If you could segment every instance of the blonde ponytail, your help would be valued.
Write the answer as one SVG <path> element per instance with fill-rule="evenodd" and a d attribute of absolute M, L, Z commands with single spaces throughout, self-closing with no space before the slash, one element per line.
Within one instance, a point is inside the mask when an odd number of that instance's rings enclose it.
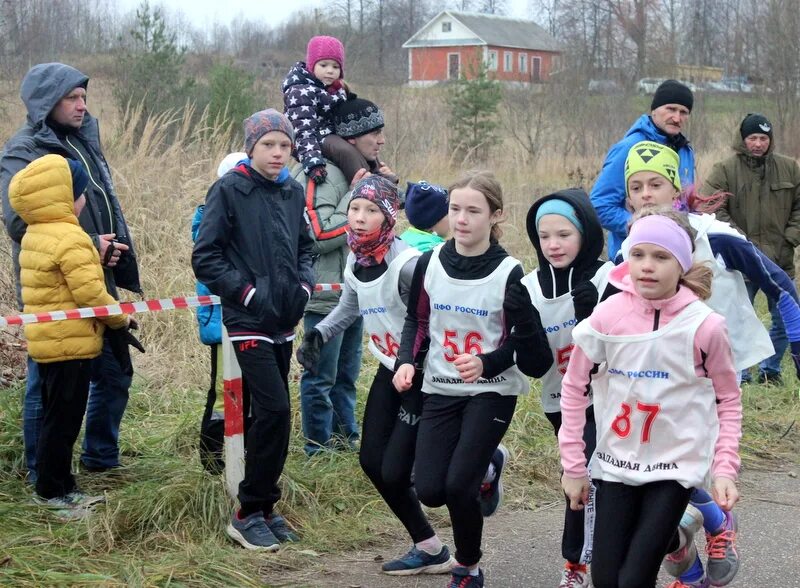
<path fill-rule="evenodd" d="M 694 292 L 700 300 L 706 300 L 711 297 L 713 272 L 705 263 L 694 263 L 686 273 L 680 278 L 679 283 L 685 286 Z"/>

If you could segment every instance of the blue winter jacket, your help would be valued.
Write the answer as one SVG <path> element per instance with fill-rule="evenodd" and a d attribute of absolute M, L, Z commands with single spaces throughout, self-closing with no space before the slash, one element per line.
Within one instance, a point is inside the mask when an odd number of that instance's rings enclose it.
<path fill-rule="evenodd" d="M 624 177 L 624 168 L 627 155 L 631 147 L 638 142 L 648 140 L 668 145 L 668 136 L 655 126 L 650 116 L 645 114 L 638 119 L 627 132 L 625 136 L 609 150 L 602 169 L 590 193 L 590 199 L 599 216 L 602 226 L 608 230 L 608 259 L 615 259 L 622 242 L 627 237 L 628 225 L 631 214 L 625 207 L 626 192 Z M 680 161 L 680 180 L 684 189 L 694 183 L 695 162 L 693 148 L 687 143 L 678 150 Z"/>
<path fill-rule="evenodd" d="M 213 306 L 203 306 L 197 308 L 197 317 L 201 342 L 206 345 L 213 345 L 221 343 L 221 305 L 215 305 Z M 204 205 L 200 205 L 196 207 L 191 229 L 193 243 L 197 238 L 200 225 L 203 215 Z M 208 295 L 212 294 L 206 285 L 199 281 L 196 281 L 196 293 L 199 295 Z"/>

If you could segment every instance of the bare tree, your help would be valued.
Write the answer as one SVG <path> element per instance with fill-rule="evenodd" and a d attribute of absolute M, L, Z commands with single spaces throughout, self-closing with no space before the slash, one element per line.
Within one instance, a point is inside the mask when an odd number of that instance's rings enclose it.
<path fill-rule="evenodd" d="M 479 11 L 484 13 L 501 15 L 506 13 L 506 0 L 480 0 Z"/>
<path fill-rule="evenodd" d="M 768 0 L 767 4 L 766 33 L 770 41 L 766 48 L 768 61 L 771 65 L 770 84 L 774 91 L 779 128 L 787 130 L 781 138 L 795 154 L 800 146 L 797 133 L 787 132 L 796 127 L 798 116 L 796 104 L 800 91 L 800 15 L 794 0 Z"/>
<path fill-rule="evenodd" d="M 647 29 L 648 13 L 652 6 L 654 0 L 607 0 L 607 6 L 627 35 L 636 46 L 636 77 L 643 77 L 647 62 Z"/>

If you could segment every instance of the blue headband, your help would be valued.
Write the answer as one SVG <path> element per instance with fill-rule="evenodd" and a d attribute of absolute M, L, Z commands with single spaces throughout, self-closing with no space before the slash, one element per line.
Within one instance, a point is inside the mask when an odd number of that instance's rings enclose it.
<path fill-rule="evenodd" d="M 564 217 L 572 223 L 579 231 L 583 236 L 584 232 L 582 223 L 578 218 L 574 207 L 565 201 L 554 198 L 545 202 L 538 208 L 535 219 L 537 229 L 542 216 L 550 214 L 555 214 Z"/>

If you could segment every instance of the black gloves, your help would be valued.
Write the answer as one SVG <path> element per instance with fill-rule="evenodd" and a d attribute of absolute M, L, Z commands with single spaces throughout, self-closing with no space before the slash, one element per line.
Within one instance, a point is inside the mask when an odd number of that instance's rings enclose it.
<path fill-rule="evenodd" d="M 514 282 L 507 288 L 503 305 L 503 309 L 509 324 L 513 325 L 517 333 L 521 334 L 530 333 L 536 328 L 540 328 L 539 321 L 537 321 L 532 302 L 527 288 L 519 282 Z"/>
<path fill-rule="evenodd" d="M 597 289 L 591 281 L 585 281 L 573 288 L 571 292 L 575 313 L 575 318 L 579 322 L 589 317 L 593 311 L 598 302 L 599 296 Z"/>
<path fill-rule="evenodd" d="M 327 177 L 327 172 L 326 168 L 323 164 L 322 166 L 316 166 L 310 169 L 307 174 L 310 179 L 314 181 L 317 186 L 324 183 Z"/>
<path fill-rule="evenodd" d="M 145 353 L 145 349 L 141 342 L 129 331 L 138 329 L 138 324 L 135 320 L 131 318 L 129 326 L 118 329 L 107 329 L 106 334 L 113 354 L 120 366 L 121 370 L 126 376 L 133 376 L 133 368 L 130 353 L 129 346 L 132 346 L 142 353 Z"/>
<path fill-rule="evenodd" d="M 296 359 L 303 367 L 313 375 L 317 374 L 321 349 L 323 345 L 323 341 L 322 334 L 317 330 L 313 328 L 305 333 L 302 343 L 296 352 Z"/>
<path fill-rule="evenodd" d="M 795 368 L 798 379 L 800 379 L 800 342 L 791 342 L 790 344 L 791 352 L 790 350 L 791 355 Z"/>

